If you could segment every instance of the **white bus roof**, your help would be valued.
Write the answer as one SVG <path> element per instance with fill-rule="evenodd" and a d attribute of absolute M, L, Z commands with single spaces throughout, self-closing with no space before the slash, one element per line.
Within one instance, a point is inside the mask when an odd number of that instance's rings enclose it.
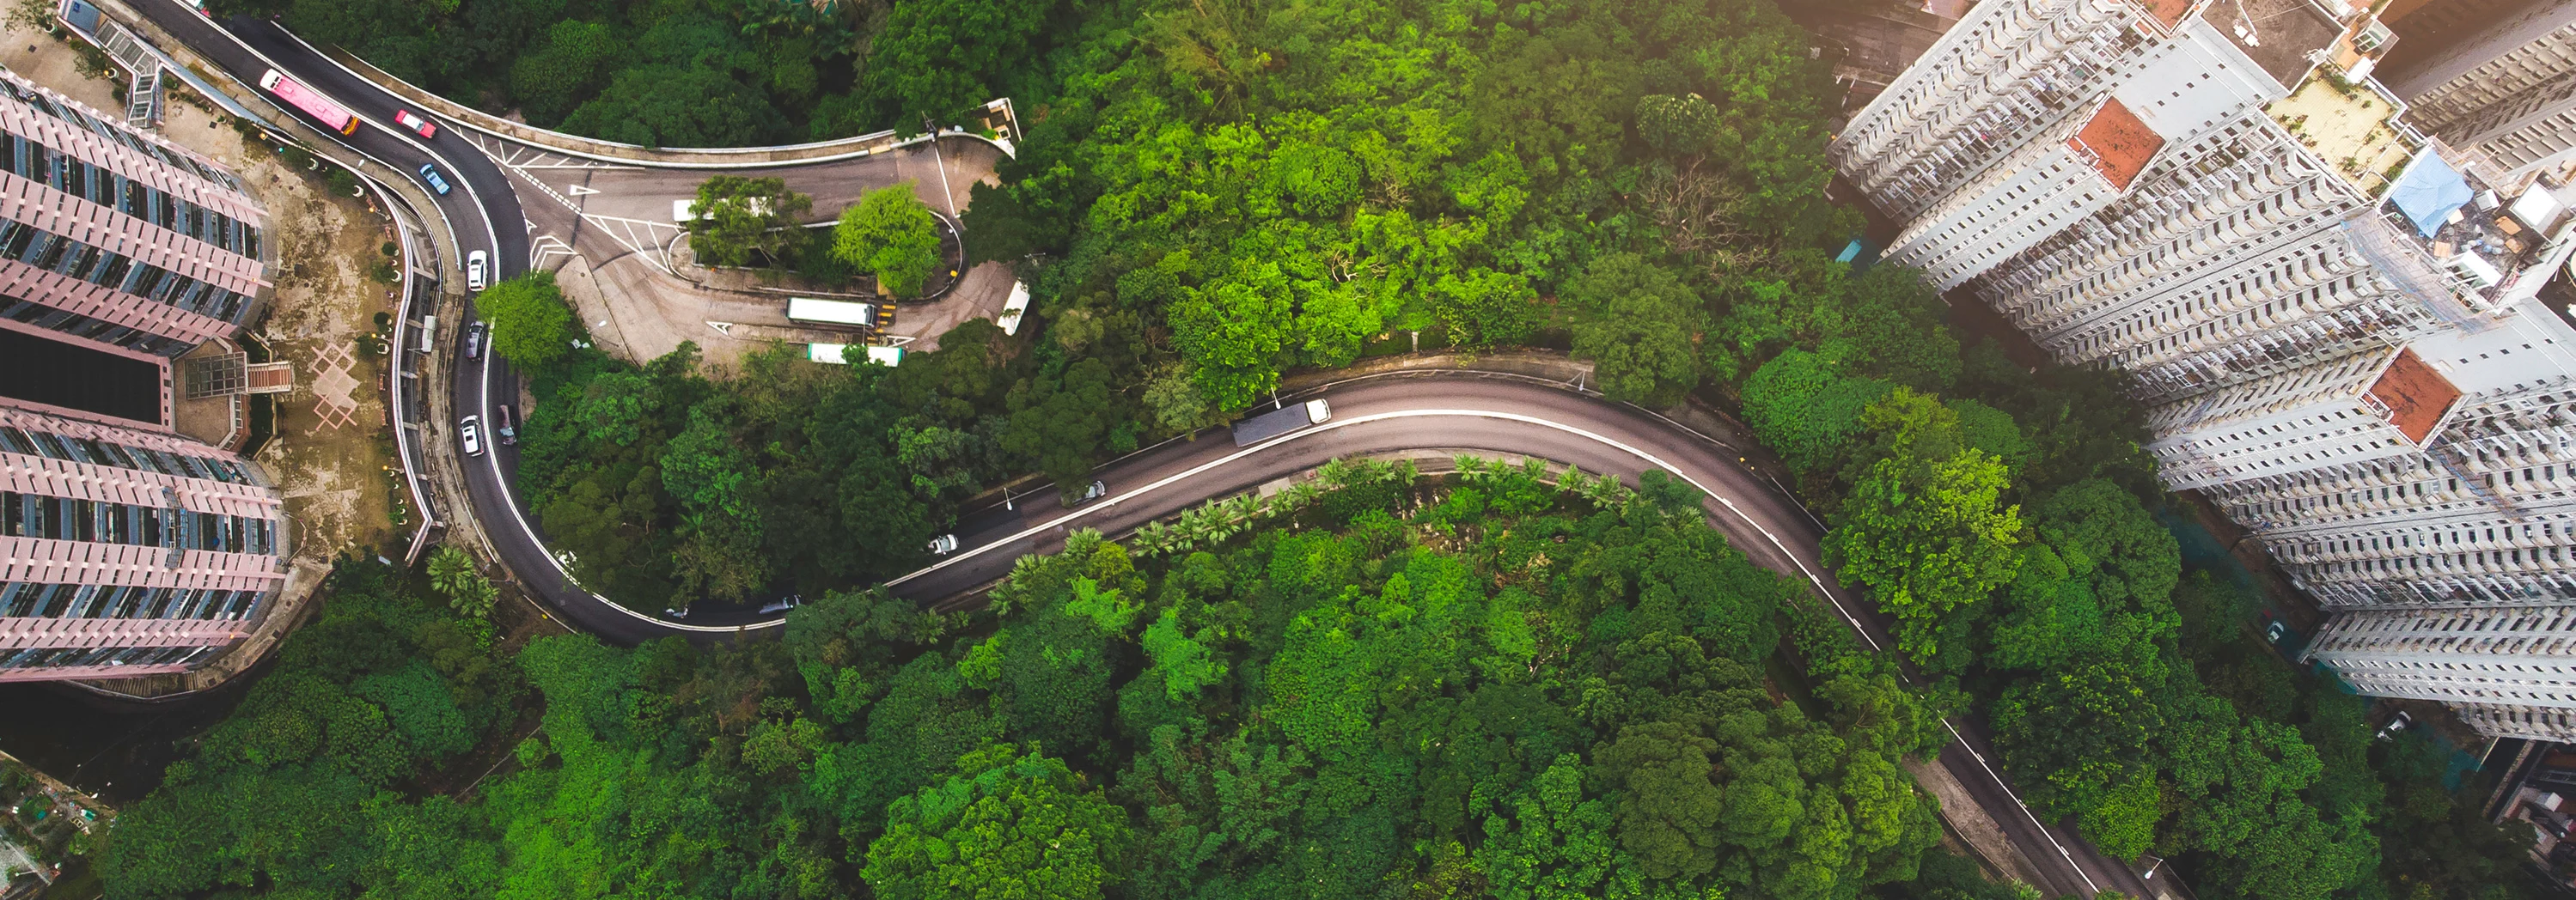
<path fill-rule="evenodd" d="M 797 297 L 789 299 L 786 317 L 793 321 L 829 323 L 868 326 L 875 325 L 877 309 L 873 304 Z"/>
<path fill-rule="evenodd" d="M 865 352 L 865 360 L 870 363 L 892 367 L 898 365 L 904 351 L 899 347 L 866 345 L 826 344 L 808 344 L 808 358 L 811 362 L 840 365 L 852 362 L 848 352 L 854 346 L 860 346 Z"/>

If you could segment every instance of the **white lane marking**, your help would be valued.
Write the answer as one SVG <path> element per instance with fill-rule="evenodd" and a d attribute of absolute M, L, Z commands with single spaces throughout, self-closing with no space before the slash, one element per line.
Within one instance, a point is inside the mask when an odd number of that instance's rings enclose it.
<path fill-rule="evenodd" d="M 2065 860 L 2069 866 L 2096 895 L 2102 890 L 2072 857 L 2067 848 L 2057 840 L 2050 830 L 1987 762 L 1985 758 L 1970 745 L 1954 725 L 1945 717 L 1941 721 L 1957 742 L 1975 759 L 1979 766 L 2016 805 Z"/>
<path fill-rule="evenodd" d="M 887 586 L 897 585 L 966 560 L 998 547 L 1049 530 L 1115 504 L 1118 500 L 1140 496 L 1290 441 L 1370 422 L 1417 417 L 1463 417 L 1495 419 L 1539 426 L 1582 437 L 1613 448 L 1672 473 L 1721 504 L 1776 546 L 1856 629 L 1860 626 L 1832 595 L 1820 578 L 1780 541 L 1727 498 L 1715 492 L 1654 454 L 1602 434 L 1534 416 L 1499 411 L 1468 409 L 1421 409 L 1393 411 L 1339 419 L 1294 431 L 1169 476 L 1123 494 L 1113 496 L 1096 505 L 1083 507 L 1037 526 L 956 555 L 930 567 L 887 581 Z M 1877 644 L 1862 630 L 1862 635 L 1876 650 Z"/>

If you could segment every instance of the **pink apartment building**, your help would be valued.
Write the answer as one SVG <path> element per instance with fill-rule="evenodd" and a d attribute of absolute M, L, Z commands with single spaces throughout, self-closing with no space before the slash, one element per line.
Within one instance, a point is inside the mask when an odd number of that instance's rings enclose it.
<path fill-rule="evenodd" d="M 286 580 L 285 524 L 281 499 L 251 466 L 232 456 L 180 436 L 78 421 L 68 417 L 0 407 L 0 681 L 120 677 L 185 671 L 249 632 L 254 617 Z"/>
<path fill-rule="evenodd" d="M 188 671 L 245 636 L 286 581 L 286 524 L 279 495 L 251 463 L 172 430 L 172 360 L 207 342 L 235 335 L 253 316 L 264 282 L 262 210 L 234 174 L 213 162 L 0 70 L 0 349 L 17 358 L 0 364 L 0 503 L 0 681 L 111 678 Z M 79 402 L 103 372 L 128 372 L 142 399 L 113 407 Z M 99 360 L 84 373 L 37 361 L 60 356 Z"/>

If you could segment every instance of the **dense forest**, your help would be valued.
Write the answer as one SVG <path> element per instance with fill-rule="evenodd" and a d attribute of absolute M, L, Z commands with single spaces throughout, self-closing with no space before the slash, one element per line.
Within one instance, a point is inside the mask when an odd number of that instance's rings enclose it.
<path fill-rule="evenodd" d="M 650 146 L 731 147 L 823 140 L 897 128 L 918 134 L 925 119 L 948 121 L 996 97 L 1044 94 L 1041 61 L 1072 4 L 1053 0 L 536 0 L 209 0 L 214 12 L 273 16 L 310 42 L 343 47 L 394 75 L 469 105 L 520 114 L 532 124 L 603 139 Z"/>
<path fill-rule="evenodd" d="M 541 638 L 514 652 L 376 562 L 343 561 L 326 618 L 292 637 L 278 667 L 150 798 L 127 812 L 103 865 L 113 897 L 161 897 L 237 888 L 297 897 L 848 897 L 1199 897 L 1852 897 L 1876 884 L 1911 883 L 1940 833 L 1933 802 L 1901 767 L 1945 740 L 1935 713 L 1788 582 L 1751 565 L 1705 524 L 1688 487 L 1652 478 L 1641 492 L 1578 474 L 1479 464 L 1451 484 L 1421 481 L 1406 466 L 1329 466 L 1314 485 L 1266 505 L 1247 537 L 1143 558 L 1087 532 L 1053 556 L 1024 559 L 984 613 L 939 615 L 872 592 L 835 593 L 792 614 L 785 638 L 700 651 L 675 638 L 624 651 L 582 636 Z"/>
<path fill-rule="evenodd" d="M 100 863 L 111 897 L 1130 897 L 1859 898 L 1882 900 L 2036 900 L 1941 849 L 1935 803 L 1905 770 L 1948 740 L 1939 718 L 1957 695 L 1903 688 L 1893 658 L 1871 654 L 1800 584 L 1754 567 L 1705 524 L 1697 492 L 1651 471 L 1637 490 L 1594 476 L 1463 460 L 1457 477 L 1425 481 L 1404 465 L 1332 463 L 1312 482 L 1244 508 L 1230 536 L 1159 529 L 1124 545 L 1079 532 L 1058 555 L 1023 559 L 981 612 L 937 614 L 872 591 L 831 593 L 791 614 L 784 638 L 700 649 L 673 637 L 627 651 L 574 635 L 503 647 L 477 608 L 433 599 L 452 590 L 352 556 L 336 569 L 324 618 L 291 636 L 275 668 L 149 797 L 126 811 Z M 2370 747 L 2347 698 L 2295 697 L 2315 710 L 2294 730 L 2232 708 L 2289 709 L 2299 686 L 2220 616 L 2192 617 L 2225 594 L 2195 583 L 2173 642 L 2232 687 L 2188 714 L 2228 719 L 2263 744 L 2238 752 L 2226 735 L 2149 733 L 2226 787 L 2168 805 L 2193 828 L 2260 818 L 2230 840 L 2259 847 L 2243 876 L 2211 844 L 2181 848 L 2203 895 L 2241 897 L 2515 898 L 2511 844 L 2443 789 L 2441 752 L 2421 734 Z M 2266 818 L 2303 794 L 2347 799 L 2395 834 L 2382 877 L 2324 886 L 2310 863 L 2278 856 L 2301 837 Z M 2245 779 L 2279 784 L 2266 809 L 2247 811 Z M 2143 677 L 2104 665 L 2086 673 L 2118 687 Z M 2161 685 L 2155 704 L 2192 707 Z"/>
<path fill-rule="evenodd" d="M 126 816 L 108 862 L 118 896 L 157 897 L 235 887 L 298 895 L 1796 897 L 2002 900 L 1967 862 L 1926 849 L 1939 831 L 1900 762 L 1938 745 L 1936 713 L 1981 717 L 2028 798 L 2119 857 L 2155 852 L 2204 897 L 2506 900 L 2527 896 L 2519 845 L 2444 787 L 2444 749 L 2418 733 L 2372 742 L 2363 701 L 2285 663 L 2248 628 L 2257 599 L 2228 573 L 2186 570 L 2169 525 L 2188 515 L 2160 490 L 2117 375 L 2015 363 L 1905 269 L 1833 262 L 1861 219 L 1825 198 L 1826 67 L 1768 0 L 913 0 L 878 3 L 293 0 L 256 7 L 442 91 L 566 130 L 646 144 L 756 143 L 896 128 L 1009 93 L 1030 133 L 963 217 L 968 256 L 1013 265 L 1038 301 L 1021 339 L 974 321 L 897 367 L 816 367 L 778 350 L 717 372 L 689 350 L 636 365 L 587 349 L 542 276 L 488 291 L 497 349 L 535 378 L 521 490 L 583 584 L 643 610 L 790 589 L 824 599 L 792 615 L 787 639 L 706 651 L 666 642 L 628 651 L 555 637 L 509 652 L 393 572 L 344 564 L 332 609 L 166 787 Z M 1661 479 L 1633 495 L 1495 470 L 1438 486 L 1365 466 L 1336 467 L 1326 490 L 1227 540 L 1084 540 L 1021 567 L 988 614 L 934 617 L 861 588 L 916 564 L 961 500 L 1021 472 L 1079 486 L 1104 456 L 1223 421 L 1291 371 L 1413 346 L 1554 346 L 1593 362 L 1610 397 L 1658 405 L 1697 400 L 1741 415 L 1829 525 L 1828 559 L 1894 623 L 1896 657 L 1865 656 L 1796 589 L 1742 562 Z M 517 740 L 507 760 L 464 755 L 495 740 Z M 524 741 L 506 728 L 514 710 L 543 720 Z M 498 764 L 463 791 L 456 767 Z"/>

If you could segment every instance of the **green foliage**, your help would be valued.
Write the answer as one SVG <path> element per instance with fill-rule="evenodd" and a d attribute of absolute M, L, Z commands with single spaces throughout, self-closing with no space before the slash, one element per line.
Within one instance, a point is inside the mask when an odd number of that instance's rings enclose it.
<path fill-rule="evenodd" d="M 621 47 L 613 28 L 606 23 L 563 19 L 549 26 L 543 37 L 537 39 L 510 65 L 510 89 L 532 121 L 541 124 L 558 122 L 579 105 L 579 100 L 597 91 L 604 84 Z"/>
<path fill-rule="evenodd" d="M 1599 259 L 1564 287 L 1565 298 L 1588 314 L 1574 325 L 1574 355 L 1596 361 L 1594 375 L 1605 396 L 1663 407 L 1675 403 L 1700 380 L 1700 367 L 1694 343 L 1705 327 L 1699 299 L 1673 274 L 1629 253 Z"/>
<path fill-rule="evenodd" d="M 642 367 L 629 367 L 588 350 L 570 355 L 532 387 L 539 397 L 521 430 L 521 480 L 554 548 L 569 553 L 572 575 L 585 586 L 632 608 L 656 611 L 701 597 L 740 598 L 762 585 L 783 580 L 808 597 L 916 567 L 928 538 L 949 526 L 955 504 L 1025 463 L 1004 449 L 1006 392 L 1023 368 L 993 351 L 991 323 L 977 319 L 948 336 L 946 350 L 909 356 L 901 369 L 812 365 L 795 346 L 773 347 L 745 357 L 735 378 L 715 383 L 699 373 L 694 344 Z M 1095 426 L 1087 444 L 1037 449 L 1087 470 L 1087 453 L 1106 439 Z M 1024 422 L 1082 430 L 1067 400 L 1041 410 L 1062 419 Z M 1085 387 L 1083 396 L 1100 403 L 1106 387 Z"/>
<path fill-rule="evenodd" d="M 1869 586 L 1882 608 L 1897 616 L 1899 645 L 1919 662 L 1956 667 L 1962 662 L 1955 652 L 1944 662 L 1942 626 L 1954 611 L 1982 601 L 1989 592 L 2013 579 L 2019 560 L 2013 548 L 2024 539 L 2018 508 L 2001 502 L 2010 477 L 2001 462 L 1978 449 L 1957 447 L 1955 415 L 1908 390 L 1902 389 L 1868 409 L 1864 420 L 1892 446 L 1890 454 L 1870 464 L 1835 517 L 1824 543 L 1828 558 L 1847 582 Z"/>
<path fill-rule="evenodd" d="M 331 598 L 316 621 L 291 634 L 278 652 L 276 664 L 149 796 L 125 809 L 98 865 L 110 897 L 157 897 L 251 888 L 310 896 L 353 896 L 372 886 L 435 895 L 440 885 L 468 894 L 486 893 L 495 872 L 489 840 L 472 820 L 445 803 L 416 806 L 392 800 L 398 783 L 474 764 L 464 755 L 509 719 L 521 684 L 507 657 L 495 654 L 487 628 L 419 598 L 424 591 L 378 563 L 343 557 L 330 579 Z M 436 854 L 407 860 L 384 850 L 393 847 Z"/>
<path fill-rule="evenodd" d="M 811 197 L 786 189 L 783 179 L 717 175 L 702 183 L 690 208 L 692 219 L 687 223 L 691 249 L 699 261 L 710 265 L 740 266 L 752 263 L 755 252 L 774 265 L 789 261 L 791 254 L 806 243 L 801 221 L 811 208 Z"/>
<path fill-rule="evenodd" d="M 958 760 L 956 775 L 895 802 L 887 811 L 885 832 L 866 847 L 863 876 L 877 896 L 895 900 L 942 900 L 972 898 L 1051 900 L 1079 900 L 1101 896 L 1103 886 L 1120 881 L 1119 861 L 1127 836 L 1127 818 L 1059 760 L 1005 744 L 986 748 Z"/>
<path fill-rule="evenodd" d="M 1748 426 L 1794 469 L 1807 474 L 1841 469 L 1863 430 L 1863 411 L 1894 387 L 1878 379 L 1846 377 L 1829 357 L 1792 348 L 1762 365 L 1743 387 L 1743 407 Z"/>
<path fill-rule="evenodd" d="M 878 126 L 913 131 L 926 119 L 948 123 L 1006 92 L 1001 77 L 1045 30 L 1057 0 L 937 0 L 895 4 L 873 46 L 858 91 L 884 115 Z"/>
<path fill-rule="evenodd" d="M 844 263 L 874 275 L 881 294 L 900 297 L 916 296 L 940 262 L 939 226 L 928 208 L 915 196 L 913 182 L 869 190 L 840 214 L 834 233 L 831 253 Z"/>
<path fill-rule="evenodd" d="M 603 91 L 573 111 L 560 125 L 566 131 L 639 146 L 688 148 L 754 146 L 777 132 L 774 113 L 767 101 L 722 69 L 692 65 L 653 65 L 618 71 Z"/>
<path fill-rule="evenodd" d="M 429 559 L 428 572 L 433 589 L 448 598 L 452 608 L 459 614 L 475 619 L 488 618 L 497 596 L 497 588 L 479 572 L 473 560 L 466 552 L 451 545 L 442 545 Z"/>
<path fill-rule="evenodd" d="M 475 296 L 476 311 L 490 324 L 491 349 L 515 366 L 528 370 L 544 369 L 568 352 L 574 330 L 570 306 L 555 284 L 551 271 L 533 270 L 493 285 Z"/>

